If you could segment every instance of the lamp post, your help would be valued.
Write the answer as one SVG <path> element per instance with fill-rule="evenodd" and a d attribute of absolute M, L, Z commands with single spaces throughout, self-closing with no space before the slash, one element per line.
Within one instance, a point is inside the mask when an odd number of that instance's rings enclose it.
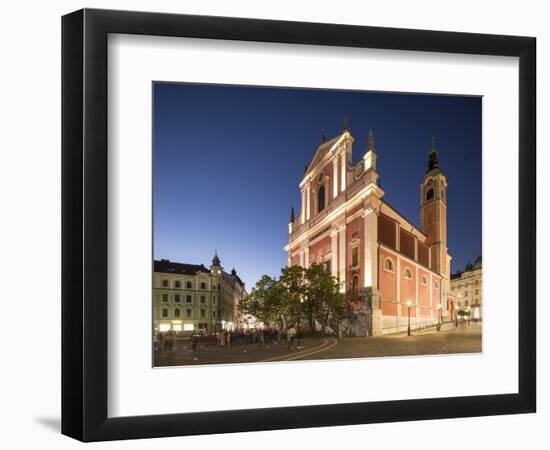
<path fill-rule="evenodd" d="M 300 299 L 300 305 L 298 313 L 298 318 L 296 330 L 296 349 L 300 348 L 300 335 L 299 330 L 301 319 L 301 312 L 303 305 L 304 300 L 302 296 Z"/>
<path fill-rule="evenodd" d="M 442 305 L 440 304 L 437 305 L 438 313 L 438 327 L 437 329 L 438 333 L 441 329 L 442 321 Z"/>
<path fill-rule="evenodd" d="M 410 336 L 411 336 L 410 321 L 410 313 L 411 303 L 413 303 L 409 300 L 405 302 L 408 308 L 408 324 L 407 335 Z"/>

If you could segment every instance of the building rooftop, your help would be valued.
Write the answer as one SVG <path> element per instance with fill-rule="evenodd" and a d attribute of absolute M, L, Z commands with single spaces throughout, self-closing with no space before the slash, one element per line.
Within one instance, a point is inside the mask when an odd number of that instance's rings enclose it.
<path fill-rule="evenodd" d="M 167 259 L 163 259 L 159 260 L 154 260 L 154 272 L 168 273 L 172 273 L 188 275 L 194 275 L 198 272 L 209 273 L 211 271 L 202 264 L 200 265 L 173 262 Z"/>
<path fill-rule="evenodd" d="M 183 263 L 173 262 L 167 259 L 163 259 L 159 260 L 154 260 L 154 272 L 165 273 L 188 275 L 195 275 L 198 273 L 211 273 L 210 269 L 201 264 L 200 265 Z M 231 284 L 236 280 L 244 289 L 244 283 L 233 268 L 232 273 L 229 273 L 222 271 L 223 276 L 226 281 Z"/>

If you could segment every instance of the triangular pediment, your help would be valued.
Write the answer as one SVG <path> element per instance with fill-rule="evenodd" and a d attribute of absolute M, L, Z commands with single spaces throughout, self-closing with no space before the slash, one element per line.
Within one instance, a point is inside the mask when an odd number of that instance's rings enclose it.
<path fill-rule="evenodd" d="M 327 153 L 331 152 L 334 147 L 343 139 L 347 132 L 345 132 L 323 143 L 318 147 L 311 160 L 307 167 L 304 177 L 315 167 L 317 166 L 317 164 L 323 160 Z"/>

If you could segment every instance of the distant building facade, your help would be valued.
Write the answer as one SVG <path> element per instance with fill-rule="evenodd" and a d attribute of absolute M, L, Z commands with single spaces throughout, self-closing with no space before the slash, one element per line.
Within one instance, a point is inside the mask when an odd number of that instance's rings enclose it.
<path fill-rule="evenodd" d="M 447 181 L 440 169 L 434 141 L 429 152 L 427 170 L 420 178 L 420 229 L 387 202 L 377 172 L 377 153 L 373 133 L 369 131 L 367 151 L 356 164 L 352 164 L 352 146 L 355 140 L 346 124 L 341 134 L 329 140 L 324 136 L 299 184 L 301 192 L 301 208 L 296 218 L 292 208 L 289 226 L 289 240 L 285 248 L 288 255 L 288 266 L 299 265 L 306 268 L 313 263 L 321 264 L 344 284 L 342 289 L 346 296 L 352 333 L 358 335 L 374 335 L 403 331 L 407 326 L 409 307 L 412 327 L 430 324 L 452 317 L 454 305 L 450 289 L 451 258 L 447 251 L 447 206 L 446 199 Z"/>
<path fill-rule="evenodd" d="M 457 310 L 469 309 L 470 313 L 470 318 L 474 320 L 482 320 L 483 298 L 483 282 L 482 259 L 481 254 L 476 260 L 474 264 L 468 264 L 463 271 L 455 273 L 451 277 L 451 290 L 455 299 Z"/>
<path fill-rule="evenodd" d="M 154 261 L 153 300 L 153 315 L 155 331 L 160 332 L 172 331 L 186 333 L 201 329 L 209 331 L 239 328 L 241 320 L 238 305 L 247 296 L 244 284 L 234 269 L 229 274 L 223 270 L 220 260 L 216 253 L 209 268 L 199 265 L 173 262 L 165 259 Z"/>

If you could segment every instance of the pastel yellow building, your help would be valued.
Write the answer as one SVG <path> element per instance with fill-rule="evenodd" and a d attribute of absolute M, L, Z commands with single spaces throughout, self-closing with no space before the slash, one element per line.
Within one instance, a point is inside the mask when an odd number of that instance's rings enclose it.
<path fill-rule="evenodd" d="M 153 315 L 155 332 L 164 332 L 173 331 L 177 333 L 189 334 L 197 330 L 216 331 L 224 329 L 234 329 L 239 327 L 241 321 L 238 305 L 246 295 L 245 285 L 234 269 L 229 273 L 224 271 L 217 253 L 212 260 L 212 265 L 208 268 L 202 265 L 179 263 L 164 259 L 154 261 Z"/>
<path fill-rule="evenodd" d="M 467 264 L 464 271 L 458 272 L 452 275 L 451 280 L 451 291 L 455 297 L 456 307 L 458 311 L 469 309 L 471 319 L 476 320 L 482 320 L 483 295 L 482 258 L 480 254 L 474 264 Z"/>

